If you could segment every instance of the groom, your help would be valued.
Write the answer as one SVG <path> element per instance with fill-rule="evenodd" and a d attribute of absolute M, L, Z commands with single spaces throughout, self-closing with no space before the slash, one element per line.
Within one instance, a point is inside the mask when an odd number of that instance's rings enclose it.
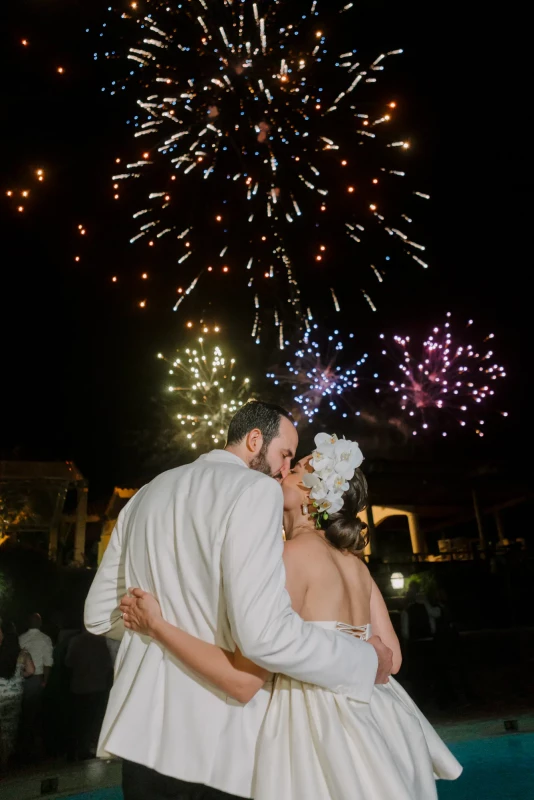
<path fill-rule="evenodd" d="M 140 490 L 122 511 L 86 602 L 85 623 L 89 632 L 122 639 L 113 686 L 99 744 L 99 756 L 111 754 L 124 758 L 123 787 L 125 800 L 196 800 L 251 796 L 256 739 L 269 701 L 269 689 L 263 689 L 244 707 L 198 677 L 153 640 L 124 629 L 118 606 L 129 586 L 138 586 L 156 595 L 166 620 L 201 638 L 232 651 L 236 643 L 243 654 L 263 668 L 368 701 L 375 682 L 385 682 L 391 668 L 391 652 L 376 638 L 372 644 L 304 622 L 291 608 L 284 584 L 281 481 L 287 474 L 299 440 L 289 416 L 282 408 L 263 402 L 250 402 L 238 411 L 230 424 L 226 449 L 212 451 L 191 464 L 164 473 Z"/>

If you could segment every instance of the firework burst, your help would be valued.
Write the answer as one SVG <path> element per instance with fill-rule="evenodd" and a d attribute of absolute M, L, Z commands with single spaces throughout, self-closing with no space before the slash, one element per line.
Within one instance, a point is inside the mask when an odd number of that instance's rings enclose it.
<path fill-rule="evenodd" d="M 430 336 L 423 342 L 420 354 L 416 356 L 410 351 L 411 345 L 410 337 L 394 335 L 391 347 L 383 346 L 382 355 L 388 358 L 386 374 L 394 363 L 402 374 L 400 378 L 385 380 L 379 372 L 374 373 L 373 379 L 378 385 L 374 392 L 382 394 L 390 401 L 394 399 L 400 408 L 402 420 L 409 425 L 414 435 L 427 431 L 439 431 L 445 437 L 450 424 L 471 429 L 480 437 L 484 436 L 485 414 L 486 408 L 495 396 L 496 383 L 506 377 L 505 369 L 497 363 L 490 343 L 495 336 L 490 332 L 479 345 L 465 342 L 465 333 L 453 336 L 450 311 L 445 324 L 440 327 L 434 327 Z M 381 334 L 381 341 L 386 345 L 386 336 Z M 473 324 L 471 319 L 465 329 L 470 329 Z M 508 416 L 507 412 L 500 412 L 504 417 Z"/>
<path fill-rule="evenodd" d="M 390 261 L 405 255 L 419 268 L 428 266 L 421 255 L 425 248 L 414 238 L 410 205 L 429 196 L 409 189 L 404 178 L 408 140 L 390 130 L 396 102 L 376 99 L 374 86 L 388 58 L 403 51 L 390 51 L 364 62 L 352 45 L 343 45 L 351 26 L 352 4 L 328 3 L 323 15 L 316 0 L 307 4 L 265 0 L 187 0 L 178 6 L 157 0 L 145 0 L 120 15 L 124 27 L 121 47 L 107 52 L 109 58 L 129 64 L 127 75 L 113 81 L 112 94 L 124 88 L 135 93 L 136 111 L 129 123 L 134 130 L 135 152 L 113 175 L 114 196 L 119 201 L 126 183 L 134 196 L 136 231 L 130 241 L 148 249 L 152 259 L 158 249 L 177 266 L 172 280 L 190 287 L 205 273 L 240 273 L 250 288 L 256 311 L 252 334 L 258 344 L 266 321 L 274 321 L 280 346 L 285 347 L 284 324 L 302 329 L 307 301 L 303 287 L 311 281 L 325 286 L 339 312 L 332 271 L 339 262 L 347 269 L 347 243 L 354 247 L 350 269 L 356 271 L 363 296 L 374 310 L 372 283 L 382 283 Z M 321 29 L 324 15 L 328 31 Z"/>
<path fill-rule="evenodd" d="M 360 415 L 352 410 L 351 399 L 358 387 L 358 370 L 365 362 L 369 355 L 365 354 L 359 359 L 351 361 L 345 367 L 337 363 L 344 357 L 346 363 L 346 346 L 338 330 L 329 335 L 322 333 L 318 326 L 314 325 L 312 330 L 297 347 L 292 360 L 288 360 L 283 367 L 266 374 L 274 385 L 291 392 L 291 402 L 293 406 L 293 415 L 298 422 L 312 423 L 316 415 L 335 412 L 346 418 L 351 414 Z M 348 334 L 349 341 L 354 339 L 354 334 Z"/>
<path fill-rule="evenodd" d="M 228 425 L 233 415 L 250 398 L 250 382 L 248 378 L 240 379 L 234 374 L 236 360 L 226 358 L 220 346 L 212 346 L 205 349 L 205 338 L 199 337 L 193 339 L 190 346 L 178 351 L 174 358 L 168 360 L 162 353 L 158 354 L 158 358 L 166 361 L 168 365 L 170 382 L 167 389 L 169 396 L 168 409 L 177 426 L 177 442 L 199 452 L 204 452 L 224 444 Z"/>

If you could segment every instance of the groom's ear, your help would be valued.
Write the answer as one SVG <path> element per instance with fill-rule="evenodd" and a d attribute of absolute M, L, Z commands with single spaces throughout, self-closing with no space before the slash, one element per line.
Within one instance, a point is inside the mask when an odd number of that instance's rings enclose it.
<path fill-rule="evenodd" d="M 259 429 L 255 428 L 248 433 L 246 437 L 246 442 L 247 450 L 253 454 L 260 453 L 263 443 L 263 437 L 262 433 Z"/>

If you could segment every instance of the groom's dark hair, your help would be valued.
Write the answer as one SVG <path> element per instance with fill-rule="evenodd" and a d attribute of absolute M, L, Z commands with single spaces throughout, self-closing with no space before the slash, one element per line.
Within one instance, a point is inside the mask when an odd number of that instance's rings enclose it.
<path fill-rule="evenodd" d="M 273 439 L 278 436 L 280 429 L 280 419 L 284 417 L 292 421 L 289 413 L 280 406 L 262 401 L 251 400 L 238 410 L 230 422 L 227 439 L 227 445 L 235 445 L 241 442 L 249 432 L 255 429 L 260 430 L 263 436 L 264 447 L 269 445 Z"/>

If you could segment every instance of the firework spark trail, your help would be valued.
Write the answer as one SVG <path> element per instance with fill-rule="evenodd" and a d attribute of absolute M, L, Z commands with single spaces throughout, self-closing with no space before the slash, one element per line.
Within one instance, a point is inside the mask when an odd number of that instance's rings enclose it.
<path fill-rule="evenodd" d="M 308 283 L 325 281 L 336 309 L 338 295 L 326 274 L 348 258 L 339 251 L 342 238 L 355 247 L 352 263 L 342 265 L 356 272 L 366 301 L 374 308 L 372 284 L 381 284 L 391 260 L 406 254 L 419 268 L 428 266 L 421 256 L 424 247 L 410 231 L 412 217 L 400 206 L 410 198 L 417 204 L 429 195 L 412 191 L 405 185 L 404 159 L 410 142 L 387 133 L 396 103 L 379 102 L 368 94 L 388 59 L 403 51 L 384 52 L 364 67 L 354 48 L 337 47 L 351 24 L 345 12 L 353 13 L 352 4 L 340 6 L 327 35 L 323 30 L 319 3 L 310 4 L 305 14 L 285 2 L 242 2 L 188 0 L 174 8 L 160 0 L 146 0 L 121 13 L 122 49 L 106 51 L 107 58 L 128 64 L 128 74 L 113 81 L 112 94 L 124 89 L 135 93 L 136 112 L 130 121 L 138 150 L 113 179 L 117 200 L 125 183 L 141 209 L 133 215 L 142 223 L 132 238 L 138 247 L 162 247 L 175 256 L 179 280 L 187 282 L 209 265 L 214 273 L 241 270 L 256 298 L 254 337 L 258 343 L 267 318 L 275 322 L 281 347 L 285 346 L 283 322 L 303 328 L 302 292 Z M 179 236 L 184 227 L 189 230 L 187 242 Z M 116 25 L 109 28 L 119 40 Z"/>
<path fill-rule="evenodd" d="M 24 183 L 20 186 L 17 185 L 18 181 L 5 190 L 5 195 L 9 200 L 18 213 L 24 213 L 27 209 L 28 204 L 33 197 L 35 190 L 33 187 L 34 181 L 41 183 L 45 180 L 45 173 L 44 169 L 30 169 L 27 176 L 25 176 Z"/>

